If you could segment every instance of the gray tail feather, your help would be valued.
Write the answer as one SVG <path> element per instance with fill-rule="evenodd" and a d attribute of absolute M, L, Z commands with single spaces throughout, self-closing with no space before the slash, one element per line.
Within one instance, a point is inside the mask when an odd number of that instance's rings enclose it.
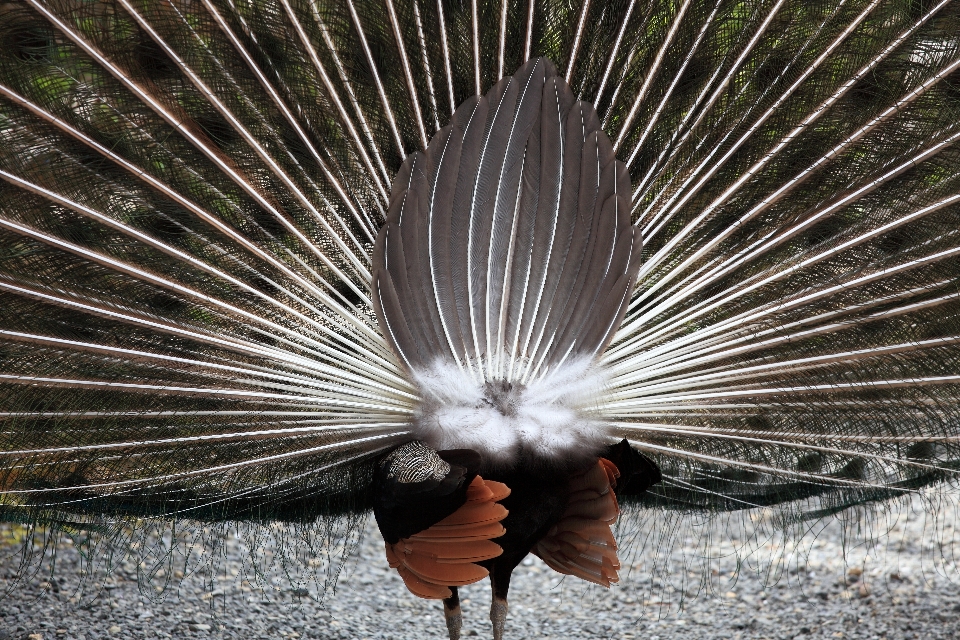
<path fill-rule="evenodd" d="M 425 152 L 409 155 L 395 180 L 388 215 L 373 254 L 374 304 L 385 335 L 407 367 L 425 369 L 439 359 L 475 372 L 479 380 L 523 381 L 543 375 L 570 358 L 595 358 L 612 337 L 625 311 L 639 266 L 640 232 L 630 224 L 630 181 L 625 165 L 619 162 L 592 106 L 576 99 L 551 62 L 537 57 L 492 87 L 484 96 L 460 105 L 450 124 L 436 133 Z"/>

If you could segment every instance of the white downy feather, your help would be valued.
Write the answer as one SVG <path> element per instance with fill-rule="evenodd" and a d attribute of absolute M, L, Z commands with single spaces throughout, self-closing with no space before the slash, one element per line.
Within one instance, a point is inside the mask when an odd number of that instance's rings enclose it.
<path fill-rule="evenodd" d="M 590 359 L 580 358 L 557 367 L 526 385 L 498 381 L 483 383 L 452 361 L 436 360 L 430 368 L 412 371 L 422 399 L 414 420 L 413 434 L 437 450 L 464 448 L 478 450 L 490 464 L 512 464 L 522 457 L 532 459 L 556 459 L 579 450 L 590 450 L 601 445 L 607 433 L 607 425 L 597 413 L 598 400 L 606 385 L 605 372 Z"/>

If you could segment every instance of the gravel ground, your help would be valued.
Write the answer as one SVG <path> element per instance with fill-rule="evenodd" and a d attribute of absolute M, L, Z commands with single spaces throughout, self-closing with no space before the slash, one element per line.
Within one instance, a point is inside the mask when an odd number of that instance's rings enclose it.
<path fill-rule="evenodd" d="M 670 529 L 679 543 L 658 554 L 646 550 L 626 558 L 622 583 L 607 591 L 559 576 L 532 556 L 513 574 L 507 640 L 527 638 L 642 638 L 648 640 L 738 638 L 802 639 L 811 638 L 960 638 L 960 590 L 955 561 L 948 558 L 959 542 L 955 506 L 942 507 L 938 524 L 907 508 L 885 523 L 890 533 L 878 544 L 858 544 L 847 537 L 852 529 L 836 521 L 809 532 L 799 543 L 782 545 L 782 539 L 762 537 L 763 513 L 744 526 L 732 524 L 715 539 L 716 556 L 704 565 L 698 545 L 696 522 L 642 527 L 621 534 L 620 540 Z M 228 535 L 220 571 L 228 580 L 214 584 L 200 574 L 188 575 L 159 593 L 154 585 L 136 582 L 136 569 L 127 561 L 105 580 L 89 581 L 78 591 L 79 555 L 68 545 L 58 551 L 55 578 L 46 573 L 14 584 L 18 559 L 9 553 L 13 529 L 0 530 L 7 551 L 0 560 L 0 574 L 9 592 L 0 602 L 0 640 L 90 640 L 96 638 L 309 638 L 398 640 L 446 637 L 439 603 L 413 598 L 385 562 L 379 536 L 371 517 L 333 592 L 318 604 L 315 588 L 281 586 L 289 581 L 267 579 L 265 584 L 243 579 L 244 542 Z M 489 584 L 482 582 L 462 589 L 465 637 L 489 637 Z M 746 542 L 755 552 L 750 555 L 728 553 Z"/>

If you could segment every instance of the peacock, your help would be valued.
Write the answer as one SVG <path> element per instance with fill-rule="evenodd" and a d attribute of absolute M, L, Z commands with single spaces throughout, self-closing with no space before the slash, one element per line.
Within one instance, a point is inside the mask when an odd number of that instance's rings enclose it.
<path fill-rule="evenodd" d="M 532 552 L 559 573 L 607 587 L 619 580 L 617 518 L 671 511 L 712 513 L 778 507 L 785 521 L 801 522 L 913 495 L 932 485 L 953 491 L 960 461 L 960 3 L 953 0 L 131 0 L 18 0 L 0 5 L 0 517 L 38 530 L 79 531 L 142 523 L 328 523 L 373 512 L 384 539 L 384 558 L 415 596 L 441 600 L 450 639 L 461 637 L 459 587 L 490 577 L 493 638 L 502 639 L 511 573 Z"/>

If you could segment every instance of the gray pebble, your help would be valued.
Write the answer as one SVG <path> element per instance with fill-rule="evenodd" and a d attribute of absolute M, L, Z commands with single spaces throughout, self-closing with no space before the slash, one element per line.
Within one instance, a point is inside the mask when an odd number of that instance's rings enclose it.
<path fill-rule="evenodd" d="M 933 639 L 960 637 L 960 592 L 955 565 L 926 563 L 951 556 L 960 540 L 954 525 L 958 510 L 948 504 L 940 513 L 939 526 L 932 538 L 916 504 L 903 510 L 879 545 L 850 539 L 837 521 L 795 543 L 785 542 L 767 529 L 731 526 L 718 537 L 718 549 L 732 551 L 703 565 L 696 521 L 684 529 L 659 525 L 654 513 L 617 534 L 623 542 L 621 583 L 606 591 L 554 573 L 535 557 L 527 558 L 516 571 L 511 586 L 506 639 L 534 638 L 687 640 L 726 639 L 901 638 Z M 322 603 L 315 601 L 324 583 L 285 583 L 281 571 L 259 584 L 243 561 L 251 551 L 234 537 L 225 537 L 219 551 L 224 554 L 216 581 L 201 572 L 171 578 L 165 590 L 155 590 L 165 579 L 138 582 L 136 566 L 121 567 L 105 584 L 79 584 L 80 557 L 72 547 L 58 548 L 56 582 L 42 571 L 11 588 L 0 602 L 0 640 L 20 640 L 34 633 L 50 638 L 183 638 L 212 637 L 250 640 L 273 638 L 404 640 L 446 637 L 440 603 L 414 598 L 386 563 L 379 534 L 369 518 L 361 543 Z M 463 587 L 464 637 L 490 638 L 488 582 Z M 17 569 L 16 554 L 0 554 L 0 576 L 12 576 Z M 733 549 L 749 540 L 760 545 L 738 565 Z M 675 529 L 678 534 L 660 555 L 647 550 Z M 630 553 L 629 538 L 654 540 L 642 552 Z M 765 563 L 767 557 L 780 557 L 781 563 Z"/>

